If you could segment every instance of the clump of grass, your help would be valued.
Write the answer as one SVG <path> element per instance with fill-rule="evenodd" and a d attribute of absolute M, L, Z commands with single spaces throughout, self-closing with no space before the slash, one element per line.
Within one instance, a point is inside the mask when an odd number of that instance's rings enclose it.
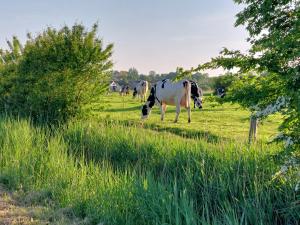
<path fill-rule="evenodd" d="M 2 118 L 0 122 L 0 180 L 6 183 L 10 188 L 43 191 L 47 193 L 57 207 L 71 207 L 77 216 L 89 218 L 89 224 L 95 224 L 102 222 L 109 224 L 262 224 L 296 224 L 300 217 L 299 210 L 295 204 L 297 197 L 292 189 L 294 183 L 292 179 L 284 183 L 270 180 L 278 168 L 274 155 L 280 151 L 278 146 L 261 144 L 250 148 L 242 144 L 234 142 L 218 142 L 212 143 L 199 139 L 185 139 L 169 132 L 165 133 L 157 131 L 147 130 L 134 126 L 129 127 L 118 124 L 99 124 L 91 122 L 77 122 L 52 132 L 39 128 L 32 127 L 29 122 L 24 120 L 18 121 Z"/>

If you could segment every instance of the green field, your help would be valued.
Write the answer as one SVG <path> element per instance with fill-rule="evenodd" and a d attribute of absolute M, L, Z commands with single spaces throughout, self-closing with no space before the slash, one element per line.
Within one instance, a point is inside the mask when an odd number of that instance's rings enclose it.
<path fill-rule="evenodd" d="M 168 106 L 164 122 L 160 122 L 160 111 L 157 105 L 155 106 L 148 120 L 144 121 L 144 126 L 142 126 L 141 118 L 141 107 L 143 103 L 136 99 L 133 99 L 131 95 L 129 96 L 122 97 L 117 94 L 111 94 L 111 95 L 103 97 L 99 103 L 92 106 L 92 112 L 95 117 L 101 120 L 106 119 L 115 121 L 119 121 L 124 124 L 134 124 L 142 128 L 150 128 L 154 130 L 164 131 L 176 134 L 180 136 L 194 138 L 201 138 L 213 140 L 222 140 L 227 139 L 242 141 L 247 141 L 248 136 L 250 112 L 242 109 L 238 104 L 227 104 L 221 105 L 215 102 L 210 102 L 204 98 L 204 108 L 200 110 L 198 109 L 192 109 L 192 124 L 187 123 L 187 113 L 185 109 L 181 110 L 180 118 L 178 123 L 173 123 L 175 116 L 175 106 Z M 265 142 L 272 139 L 278 133 L 277 129 L 282 118 L 278 115 L 268 118 L 259 125 L 258 132 L 258 139 Z"/>
<path fill-rule="evenodd" d="M 203 110 L 192 110 L 192 124 L 187 123 L 187 114 L 183 108 L 178 124 L 172 122 L 175 116 L 174 107 L 168 107 L 165 119 L 162 123 L 156 106 L 149 119 L 143 123 L 139 120 L 141 103 L 130 96 L 124 98 L 114 94 L 104 97 L 87 109 L 88 113 L 81 118 L 59 128 L 51 130 L 32 126 L 27 120 L 15 120 L 5 117 L 0 120 L 0 182 L 12 190 L 34 191 L 43 194 L 39 202 L 55 208 L 70 208 L 76 216 L 83 219 L 83 224 L 174 224 L 178 225 L 207 224 L 299 224 L 300 210 L 298 199 L 294 190 L 296 179 L 273 178 L 282 163 L 280 156 L 283 146 L 275 144 L 267 144 L 268 140 L 277 133 L 277 127 L 280 121 L 280 115 L 271 117 L 259 126 L 259 141 L 250 147 L 247 143 L 248 122 L 249 113 L 236 105 L 226 104 L 222 106 L 205 100 Z"/>

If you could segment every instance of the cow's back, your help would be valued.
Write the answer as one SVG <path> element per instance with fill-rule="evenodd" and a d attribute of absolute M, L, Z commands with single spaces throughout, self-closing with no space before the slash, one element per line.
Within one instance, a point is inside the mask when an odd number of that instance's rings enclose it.
<path fill-rule="evenodd" d="M 156 84 L 156 95 L 159 100 L 164 104 L 171 105 L 176 105 L 177 98 L 178 99 L 180 99 L 185 96 L 186 89 L 185 89 L 184 85 L 184 81 L 174 82 L 176 83 L 169 81 L 171 80 L 168 80 L 164 81 L 158 81 Z"/>

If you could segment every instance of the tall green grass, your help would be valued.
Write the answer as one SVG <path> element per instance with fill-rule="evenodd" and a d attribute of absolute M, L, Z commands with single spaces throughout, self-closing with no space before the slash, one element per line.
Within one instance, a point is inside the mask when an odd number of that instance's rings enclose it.
<path fill-rule="evenodd" d="M 241 142 L 211 142 L 201 139 L 187 139 L 169 132 L 162 132 L 144 129 L 138 126 L 126 126 L 116 123 L 75 122 L 54 131 L 30 126 L 29 122 L 24 120 L 18 121 L 3 117 L 0 121 L 0 181 L 13 189 L 41 191 L 59 207 L 71 207 L 77 216 L 87 218 L 90 224 L 96 224 L 100 222 L 107 224 L 174 224 L 178 225 L 207 224 L 298 224 L 300 219 L 298 197 L 293 190 L 295 180 L 291 179 L 287 181 L 272 180 L 272 176 L 279 168 L 276 156 L 280 152 L 281 146 L 260 144 L 250 147 Z"/>

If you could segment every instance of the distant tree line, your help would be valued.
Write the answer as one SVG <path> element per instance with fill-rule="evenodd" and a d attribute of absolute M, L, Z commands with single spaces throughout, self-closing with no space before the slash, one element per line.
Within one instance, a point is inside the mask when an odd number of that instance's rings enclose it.
<path fill-rule="evenodd" d="M 164 79 L 172 79 L 176 78 L 177 74 L 177 72 L 171 72 L 163 74 L 158 74 L 154 71 L 150 71 L 149 74 L 139 74 L 138 70 L 135 68 L 131 68 L 127 71 L 113 71 L 112 75 L 112 79 L 120 85 L 122 86 L 124 85 L 128 85 L 132 88 L 134 87 L 137 81 L 141 80 L 145 80 L 149 82 L 151 84 L 153 84 L 158 81 Z M 197 82 L 202 89 L 206 91 L 210 90 L 214 90 L 218 87 L 221 86 L 228 87 L 233 76 L 231 73 L 228 73 L 223 76 L 211 77 L 206 73 L 201 73 L 197 72 L 197 73 L 192 74 L 191 79 Z"/>

